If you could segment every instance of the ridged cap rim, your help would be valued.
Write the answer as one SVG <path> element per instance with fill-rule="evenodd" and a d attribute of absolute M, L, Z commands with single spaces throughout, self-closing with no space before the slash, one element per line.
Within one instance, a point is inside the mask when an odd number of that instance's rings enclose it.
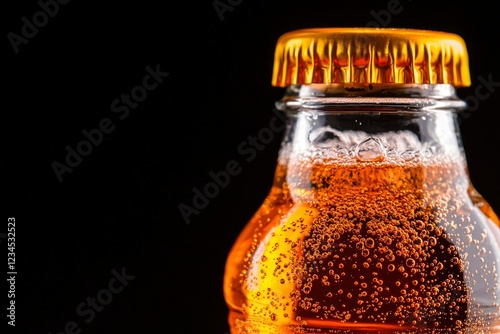
<path fill-rule="evenodd" d="M 378 28 L 365 27 L 361 28 L 320 28 L 302 29 L 288 32 L 279 37 L 276 45 L 272 79 L 272 86 L 283 87 L 294 84 L 331 83 L 340 83 L 357 85 L 378 84 L 450 84 L 456 87 L 466 87 L 471 85 L 467 50 L 464 40 L 457 34 L 439 31 L 396 28 Z"/>

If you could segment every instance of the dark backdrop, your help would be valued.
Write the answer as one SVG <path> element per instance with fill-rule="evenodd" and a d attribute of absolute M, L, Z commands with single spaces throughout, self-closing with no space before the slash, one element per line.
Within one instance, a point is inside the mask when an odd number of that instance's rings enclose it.
<path fill-rule="evenodd" d="M 222 293 L 222 279 L 225 260 L 233 241 L 269 191 L 280 141 L 280 132 L 250 162 L 238 152 L 238 146 L 270 124 L 274 103 L 284 91 L 270 86 L 275 41 L 282 33 L 299 28 L 326 26 L 365 26 L 370 22 L 381 26 L 432 29 L 459 33 L 465 40 L 469 50 L 472 87 L 459 90 L 459 95 L 480 106 L 461 121 L 461 129 L 474 185 L 500 211 L 498 164 L 500 87 L 498 17 L 492 4 L 483 0 L 464 5 L 460 2 L 394 0 L 380 1 L 266 1 L 262 0 L 174 1 L 88 2 L 84 1 L 32 1 L 2 3 L 0 21 L 2 29 L 1 76 L 3 83 L 1 100 L 3 136 L 2 175 L 4 179 L 1 232 L 7 232 L 7 217 L 16 218 L 16 328 L 3 326 L 18 333 L 202 333 L 225 334 L 227 312 Z M 189 217 L 189 225 L 177 208 L 182 203 L 192 206 L 195 189 L 202 189 L 211 179 L 210 173 L 225 170 L 229 161 L 239 162 L 241 170 L 205 207 Z M 62 169 L 69 151 L 79 148 L 88 154 L 80 160 L 71 157 L 72 171 Z M 2 275 L 7 275 L 6 234 L 1 235 Z M 490 95 L 479 99 L 476 88 L 486 80 L 492 82 Z M 143 101 L 127 106 L 124 98 L 132 93 Z M 2 285 L 1 294 L 7 304 L 8 286 Z M 82 144 L 87 135 L 94 139 L 91 147 Z M 106 305 L 96 304 L 92 310 L 92 299 L 98 297 Z M 144 81 L 144 76 L 154 71 L 157 78 Z M 402 8 L 399 13 L 388 15 L 388 8 Z M 2 325 L 8 321 L 3 306 Z M 224 12 L 219 16 L 214 3 Z M 58 180 L 54 167 L 63 175 Z M 38 13 L 44 8 L 51 15 Z"/>

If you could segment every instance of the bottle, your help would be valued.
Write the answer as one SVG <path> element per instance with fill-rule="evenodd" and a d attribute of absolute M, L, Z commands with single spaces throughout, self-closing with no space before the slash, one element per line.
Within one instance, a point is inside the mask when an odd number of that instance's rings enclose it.
<path fill-rule="evenodd" d="M 223 284 L 224 296 L 229 309 L 228 321 L 232 333 L 500 333 L 500 221 L 492 209 L 471 183 L 459 127 L 459 113 L 466 108 L 466 103 L 456 95 L 458 88 L 471 85 L 465 41 L 458 35 L 449 32 L 388 28 L 318 28 L 292 31 L 281 36 L 276 44 L 272 84 L 285 89 L 283 97 L 275 107 L 286 115 L 287 126 L 278 156 L 274 180 L 269 193 L 236 240 L 227 258 Z"/>

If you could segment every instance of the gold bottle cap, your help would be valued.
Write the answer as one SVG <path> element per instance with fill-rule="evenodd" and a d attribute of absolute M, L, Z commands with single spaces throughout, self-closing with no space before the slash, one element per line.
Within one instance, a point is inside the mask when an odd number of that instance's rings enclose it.
<path fill-rule="evenodd" d="M 296 30 L 283 34 L 276 44 L 272 81 L 273 86 L 283 87 L 294 84 L 329 83 L 340 83 L 356 85 L 381 84 L 451 84 L 456 87 L 471 86 L 467 50 L 464 40 L 459 36 L 448 32 L 395 28 L 317 28 Z"/>

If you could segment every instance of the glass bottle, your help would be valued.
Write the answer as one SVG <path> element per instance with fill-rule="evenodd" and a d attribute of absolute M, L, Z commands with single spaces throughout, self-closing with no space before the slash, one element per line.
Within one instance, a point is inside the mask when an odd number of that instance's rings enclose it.
<path fill-rule="evenodd" d="M 268 195 L 236 240 L 227 258 L 224 280 L 224 294 L 229 310 L 228 322 L 233 333 L 499 333 L 500 270 L 500 221 L 491 208 L 471 184 L 458 124 L 458 113 L 467 106 L 456 94 L 456 88 L 470 85 L 467 50 L 463 39 L 455 34 L 431 31 L 382 28 L 319 28 L 294 31 L 282 35 L 276 45 L 273 85 L 286 88 L 284 96 L 275 106 L 286 115 L 287 128 L 278 157 L 274 181 Z"/>

